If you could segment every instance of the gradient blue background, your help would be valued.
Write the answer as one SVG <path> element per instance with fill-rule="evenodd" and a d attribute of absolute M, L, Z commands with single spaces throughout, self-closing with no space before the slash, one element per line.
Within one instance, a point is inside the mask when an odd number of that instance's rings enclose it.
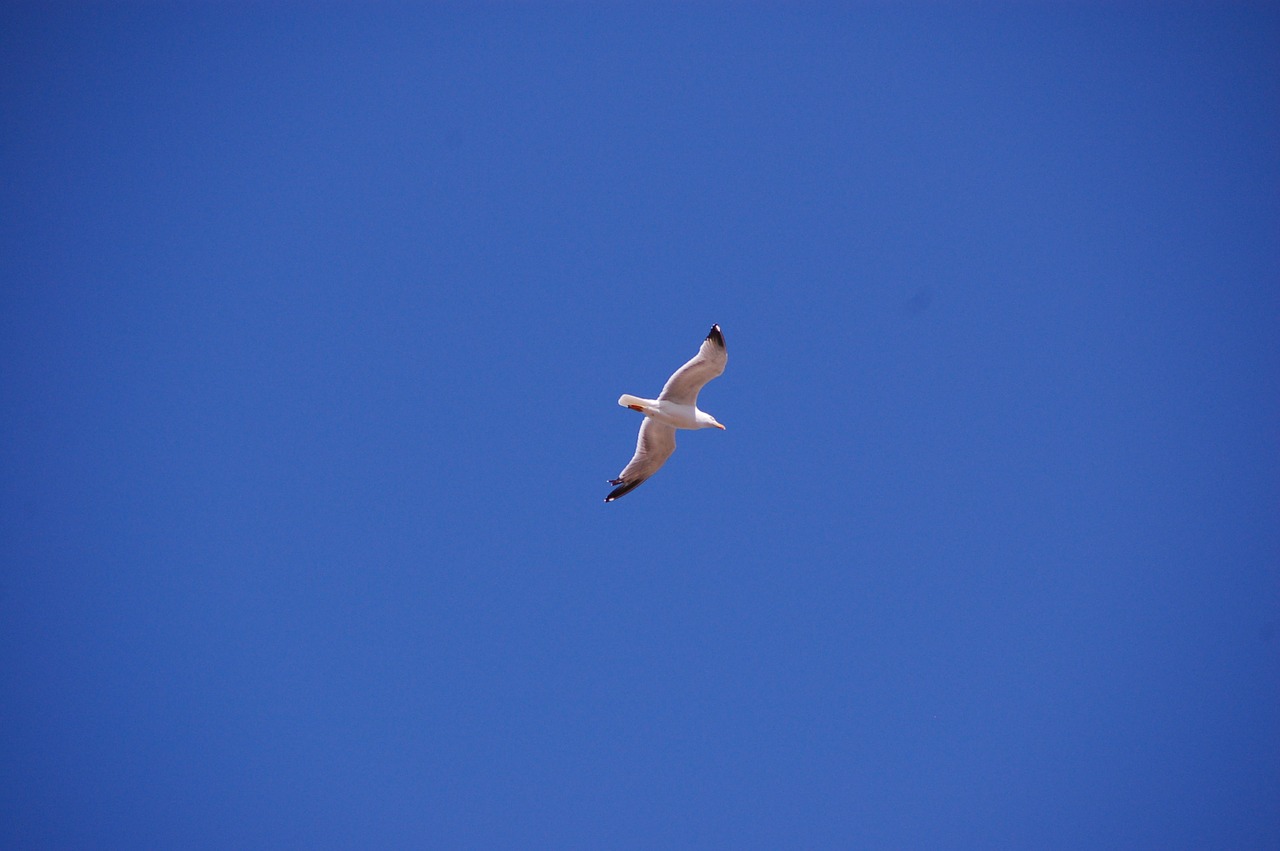
<path fill-rule="evenodd" d="M 0 844 L 7 848 L 710 847 L 1264 849 L 1280 848 L 1280 13 L 1272 6 L 1122 4 L 363 6 L 33 4 L 0 12 L 3 139 L 0 674 Z M 700 400 L 729 430 L 685 434 L 662 473 L 614 505 L 600 502 L 633 450 L 638 416 L 615 405 L 620 392 L 652 396 L 716 321 L 725 329 L 730 365 Z"/>

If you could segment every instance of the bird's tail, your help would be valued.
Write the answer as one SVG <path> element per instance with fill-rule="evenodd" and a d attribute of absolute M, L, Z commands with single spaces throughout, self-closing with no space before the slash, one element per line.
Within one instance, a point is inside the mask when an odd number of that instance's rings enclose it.
<path fill-rule="evenodd" d="M 644 400 L 628 394 L 623 394 L 618 401 L 619 406 L 631 408 L 634 410 L 644 410 Z"/>

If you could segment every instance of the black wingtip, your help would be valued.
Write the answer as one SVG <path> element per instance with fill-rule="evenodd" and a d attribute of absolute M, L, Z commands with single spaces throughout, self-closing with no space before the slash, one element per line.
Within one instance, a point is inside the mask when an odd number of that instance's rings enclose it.
<path fill-rule="evenodd" d="M 645 480 L 640 480 L 621 484 L 607 495 L 604 500 L 607 503 L 615 500 L 621 497 L 640 485 Z M 610 481 L 611 484 L 619 483 L 616 481 Z"/>
<path fill-rule="evenodd" d="M 725 342 L 720 328 L 718 324 L 714 324 L 711 329 L 706 339 L 711 341 L 720 347 L 725 349 Z"/>

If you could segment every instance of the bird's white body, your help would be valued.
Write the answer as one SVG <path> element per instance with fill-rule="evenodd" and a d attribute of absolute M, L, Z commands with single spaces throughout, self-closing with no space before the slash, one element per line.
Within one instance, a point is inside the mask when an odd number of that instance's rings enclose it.
<path fill-rule="evenodd" d="M 619 397 L 619 405 L 638 411 L 655 420 L 678 429 L 694 430 L 705 428 L 724 428 L 715 418 L 693 405 L 676 403 L 669 400 L 661 400 L 645 399 L 626 394 Z"/>

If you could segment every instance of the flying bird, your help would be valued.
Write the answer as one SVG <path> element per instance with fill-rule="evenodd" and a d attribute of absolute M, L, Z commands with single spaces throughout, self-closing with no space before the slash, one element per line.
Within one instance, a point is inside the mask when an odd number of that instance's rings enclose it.
<path fill-rule="evenodd" d="M 636 488 L 656 472 L 675 451 L 675 429 L 726 428 L 711 416 L 696 407 L 698 393 L 706 383 L 722 374 L 727 362 L 727 352 L 720 326 L 713 325 L 697 354 L 670 376 L 657 399 L 646 399 L 626 394 L 619 397 L 619 405 L 644 414 L 634 456 L 617 478 L 608 482 L 616 487 L 605 498 L 605 502 L 616 500 Z"/>

